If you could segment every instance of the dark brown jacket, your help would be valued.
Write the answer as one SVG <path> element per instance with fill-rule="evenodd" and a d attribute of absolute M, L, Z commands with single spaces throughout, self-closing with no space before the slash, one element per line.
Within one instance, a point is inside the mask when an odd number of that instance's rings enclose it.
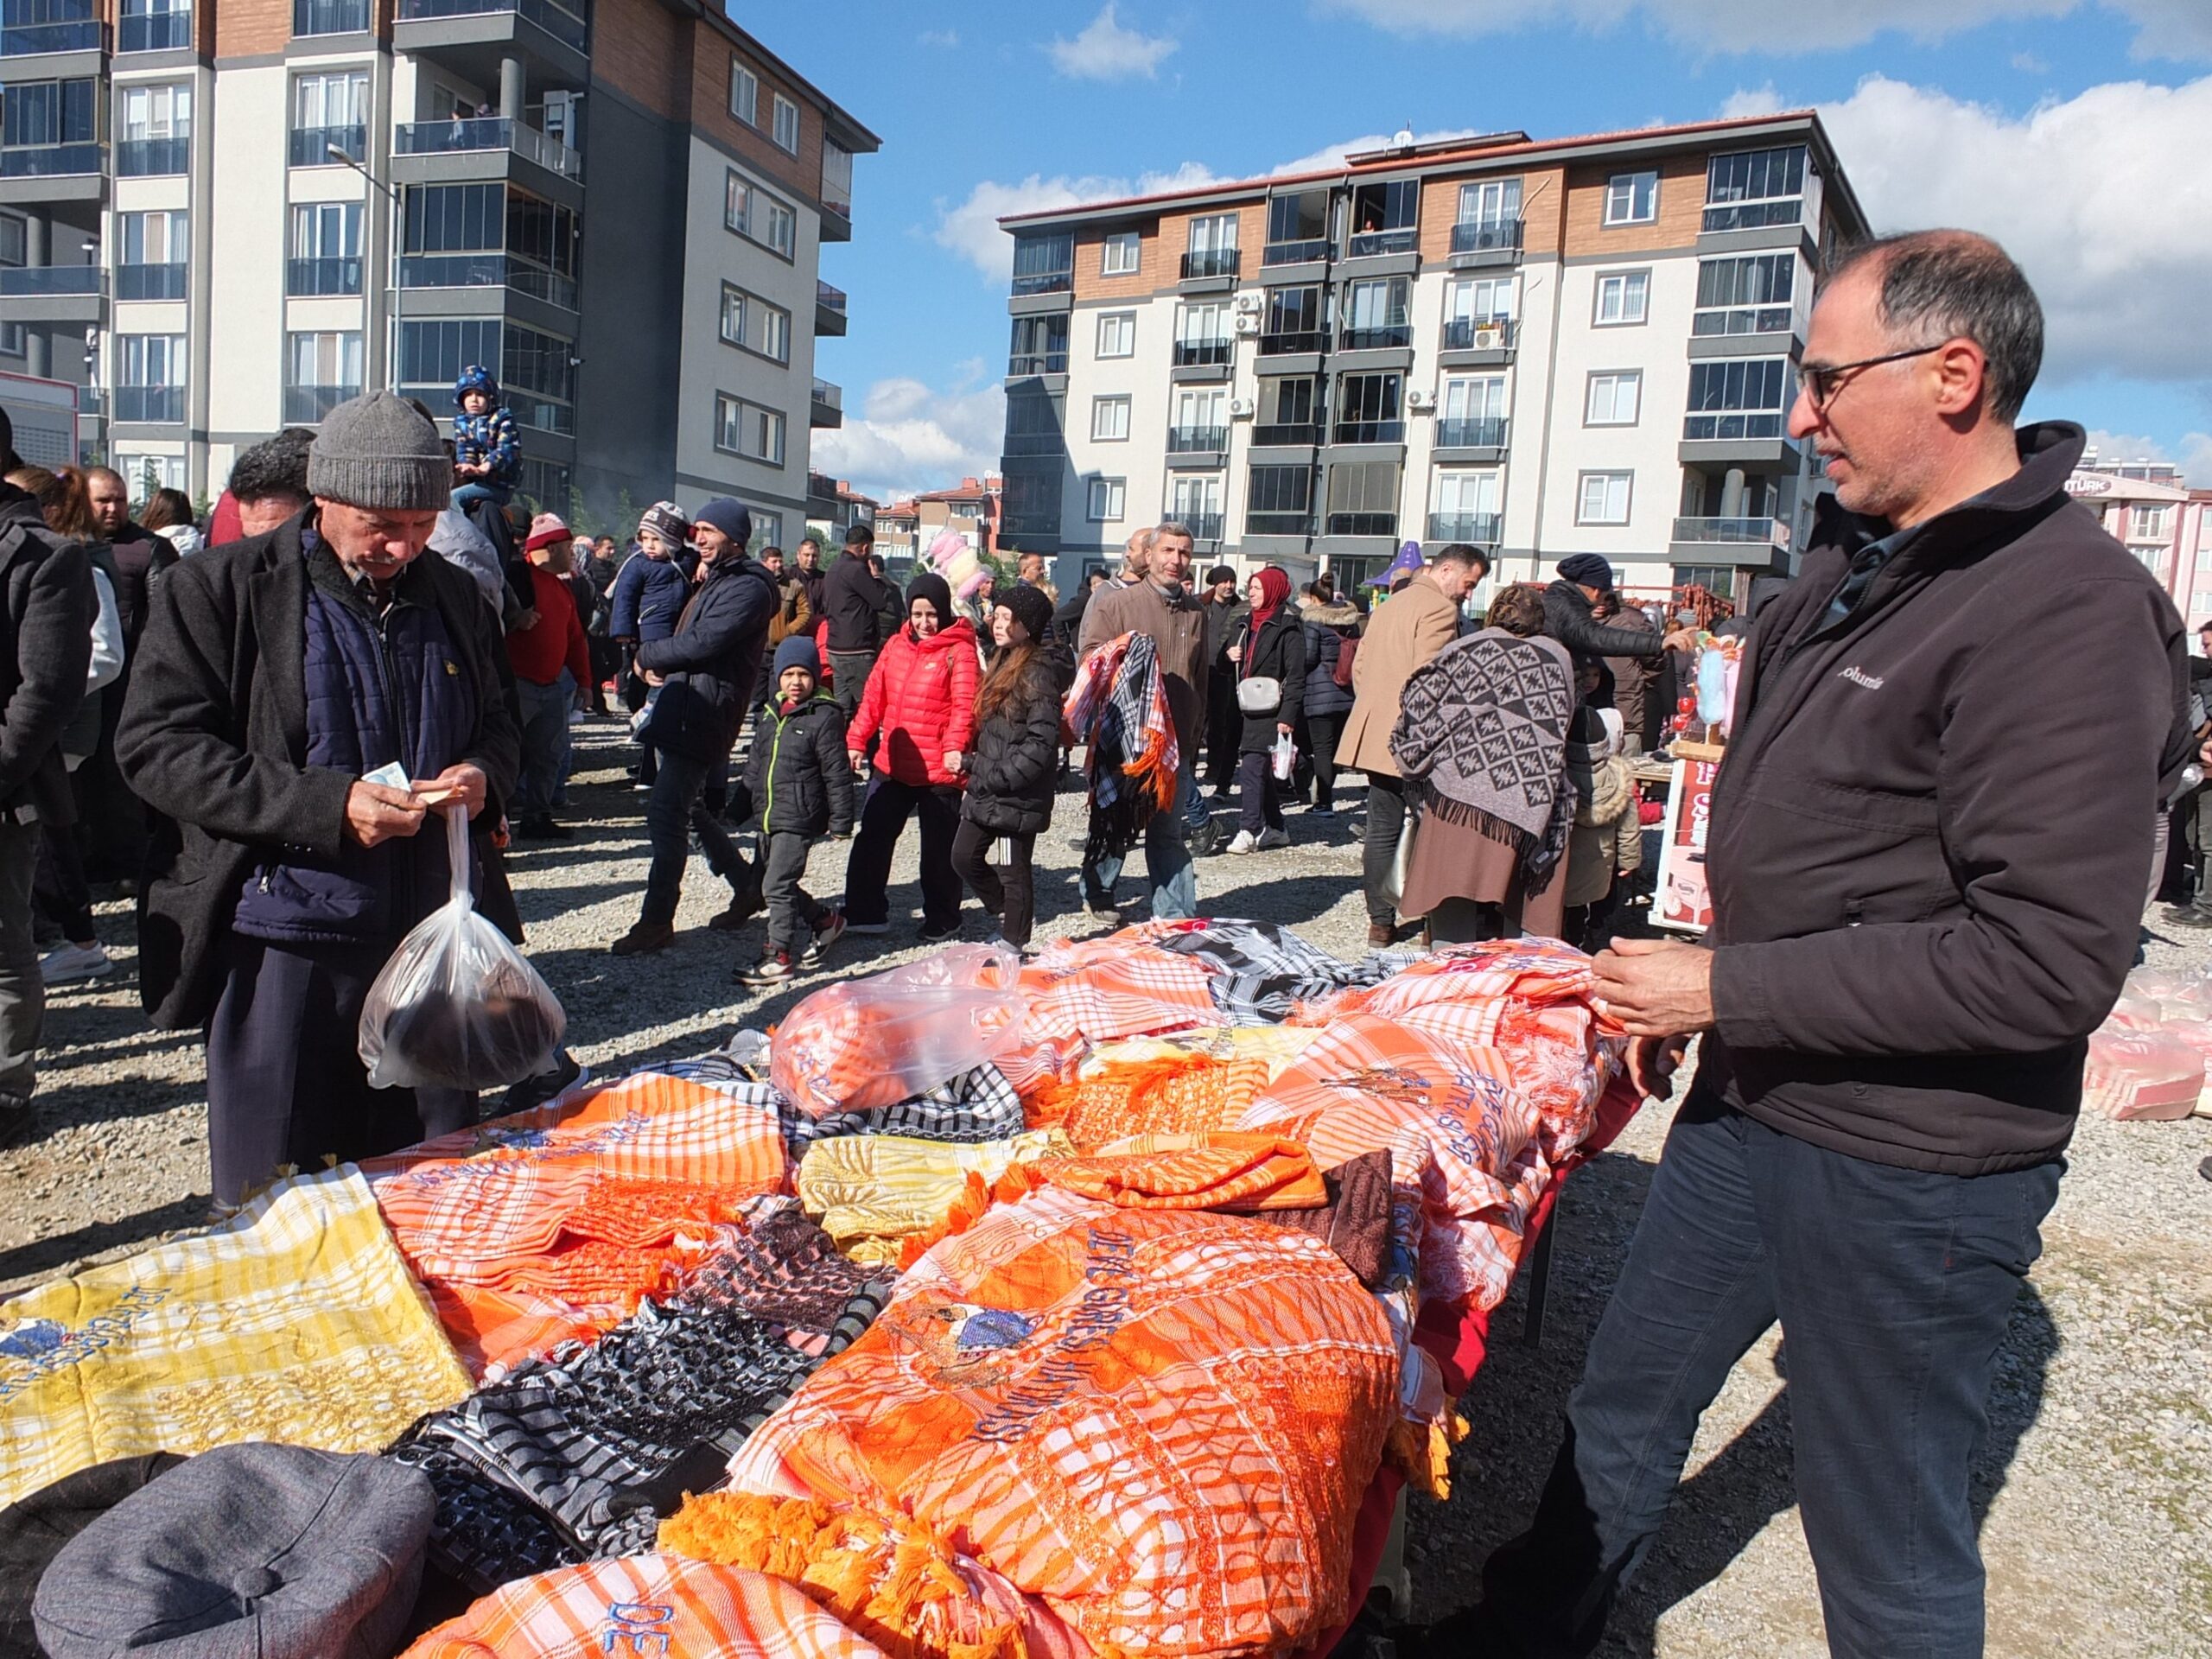
<path fill-rule="evenodd" d="M 1799 580 L 1760 613 L 1750 635 L 1730 742 L 1713 792 L 1708 843 L 1716 1033 L 1707 1039 L 1696 1086 L 1787 1135 L 1875 1162 L 1963 1175 L 2031 1166 L 2060 1154 L 2078 1112 L 2087 1037 L 2110 1011 L 2133 956 L 2185 665 L 2182 622 L 2156 581 L 2063 492 L 2084 441 L 2080 428 L 2050 423 L 2021 431 L 2023 469 L 2010 480 L 1908 532 L 1850 616 L 1821 626 L 1855 552 L 1882 530 L 1824 502 Z"/>

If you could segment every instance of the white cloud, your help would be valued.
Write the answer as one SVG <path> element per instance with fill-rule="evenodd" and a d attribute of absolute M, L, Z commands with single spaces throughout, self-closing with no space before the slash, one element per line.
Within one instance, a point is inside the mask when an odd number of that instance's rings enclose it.
<path fill-rule="evenodd" d="M 959 45 L 959 36 L 957 31 L 951 29 L 925 31 L 918 38 L 918 44 L 926 48 L 952 48 Z"/>
<path fill-rule="evenodd" d="M 880 380 L 870 386 L 856 420 L 849 410 L 842 428 L 813 435 L 810 461 L 813 470 L 849 481 L 860 491 L 883 502 L 922 490 L 944 487 L 996 468 L 1004 427 L 1004 388 L 984 379 L 982 362 L 961 365 L 962 380 L 944 391 L 907 377 Z"/>
<path fill-rule="evenodd" d="M 1116 6 L 1109 2 L 1073 39 L 1056 38 L 1045 48 L 1059 73 L 1071 78 L 1108 81 L 1155 77 L 1160 63 L 1179 48 L 1179 42 L 1171 35 L 1148 36 L 1135 29 L 1122 28 L 1116 21 Z"/>
<path fill-rule="evenodd" d="M 1722 118 L 1729 119 L 1776 114 L 1786 106 L 1772 82 L 1769 81 L 1758 88 L 1739 88 L 1724 101 L 1719 112 Z"/>
<path fill-rule="evenodd" d="M 1857 46 L 1890 31 L 1927 43 L 1998 21 L 2056 17 L 2085 8 L 2092 0 L 1858 0 L 1853 4 L 1804 4 L 1802 0 L 1313 0 L 1318 10 L 1355 16 L 1396 34 L 1471 37 L 1558 26 L 1603 32 L 1639 20 L 1676 43 L 1716 54 L 1801 53 Z M 2212 56 L 2212 10 L 2201 0 L 2102 0 L 2138 24 L 2135 55 L 2178 58 Z"/>
<path fill-rule="evenodd" d="M 2023 73 L 2040 76 L 2049 73 L 2050 65 L 2046 60 L 2031 53 L 2023 52 L 2013 55 L 2010 60 L 2012 67 Z"/>
<path fill-rule="evenodd" d="M 1185 163 L 1171 174 L 1144 174 L 1136 177 L 1096 175 L 1046 177 L 1033 174 L 1014 184 L 987 180 L 976 185 L 965 200 L 950 207 L 940 202 L 934 240 L 970 261 L 986 278 L 1003 285 L 1011 272 L 1012 239 L 997 224 L 1001 216 L 1181 189 L 1193 189 L 1220 181 L 1198 163 Z"/>
<path fill-rule="evenodd" d="M 2212 487 L 2212 433 L 2193 432 L 2183 435 L 2177 443 L 2170 445 L 2145 435 L 2115 433 L 2100 429 L 2088 432 L 2088 444 L 2101 461 L 2133 461 L 2141 459 L 2179 464 L 2186 480 L 2197 487 Z"/>

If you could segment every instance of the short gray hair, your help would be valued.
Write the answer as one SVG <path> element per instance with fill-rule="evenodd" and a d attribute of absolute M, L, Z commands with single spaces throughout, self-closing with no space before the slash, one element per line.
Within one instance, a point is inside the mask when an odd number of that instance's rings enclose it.
<path fill-rule="evenodd" d="M 1891 333 L 1929 346 L 1955 337 L 1971 340 L 1986 359 L 1985 395 L 1993 416 L 2008 424 L 2017 417 L 2040 368 L 2045 328 L 2041 304 L 2020 269 L 1995 241 L 1974 232 L 1941 229 L 1891 235 L 1849 249 L 1827 273 L 1822 288 L 1869 261 L 1879 261 L 1878 315 Z"/>
<path fill-rule="evenodd" d="M 1165 537 L 1178 536 L 1195 544 L 1196 538 L 1189 525 L 1179 521 L 1164 521 L 1153 528 L 1147 537 L 1147 546 L 1154 545 Z"/>

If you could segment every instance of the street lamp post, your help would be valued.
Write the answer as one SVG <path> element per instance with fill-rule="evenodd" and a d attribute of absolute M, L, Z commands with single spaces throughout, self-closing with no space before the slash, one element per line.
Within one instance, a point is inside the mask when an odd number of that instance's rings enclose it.
<path fill-rule="evenodd" d="M 402 315 L 404 303 L 401 279 L 401 246 L 404 232 L 404 185 L 397 191 L 377 178 L 364 163 L 355 159 L 341 146 L 333 142 L 325 145 L 327 156 L 355 171 L 391 202 L 394 212 L 390 281 L 392 326 L 389 359 L 391 389 L 397 394 L 401 385 Z"/>

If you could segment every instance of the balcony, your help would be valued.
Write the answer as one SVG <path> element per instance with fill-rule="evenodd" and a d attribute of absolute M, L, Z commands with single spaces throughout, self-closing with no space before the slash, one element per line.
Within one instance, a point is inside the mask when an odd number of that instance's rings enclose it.
<path fill-rule="evenodd" d="M 1706 234 L 1798 226 L 1804 220 L 1802 198 L 1790 198 L 1709 205 L 1704 209 L 1700 230 Z"/>
<path fill-rule="evenodd" d="M 1507 442 L 1508 420 L 1503 416 L 1483 416 L 1476 417 L 1447 417 L 1436 422 L 1433 443 L 1437 448 L 1503 448 Z"/>
<path fill-rule="evenodd" d="M 1510 351 L 1517 346 L 1518 323 L 1515 318 L 1496 317 L 1461 317 L 1448 319 L 1444 325 L 1440 345 L 1444 351 Z"/>
<path fill-rule="evenodd" d="M 581 55 L 588 52 L 589 29 L 584 16 L 546 0 L 399 0 L 396 18 L 401 23 L 436 22 L 457 18 L 511 16 L 528 22 Z"/>
<path fill-rule="evenodd" d="M 99 142 L 0 148 L 0 179 L 28 179 L 105 174 L 106 163 L 105 146 Z"/>
<path fill-rule="evenodd" d="M 1404 441 L 1405 423 L 1402 418 L 1366 420 L 1339 420 L 1334 427 L 1332 442 L 1338 444 L 1401 443 Z M 1331 533 L 1367 533 L 1332 531 Z"/>
<path fill-rule="evenodd" d="M 115 170 L 118 177 L 178 176 L 188 173 L 191 139 L 187 136 L 118 141 L 115 145 Z"/>
<path fill-rule="evenodd" d="M 125 10 L 118 22 L 117 51 L 121 54 L 183 49 L 193 46 L 193 18 L 189 8 L 158 12 Z"/>
<path fill-rule="evenodd" d="M 289 135 L 289 166 L 295 168 L 321 167 L 340 165 L 330 152 L 334 149 L 359 164 L 366 161 L 365 125 L 353 124 L 295 128 Z"/>
<path fill-rule="evenodd" d="M 1511 219 L 1484 219 L 1457 223 L 1452 226 L 1450 250 L 1453 255 L 1470 254 L 1517 253 L 1523 246 L 1525 221 L 1518 218 Z"/>
<path fill-rule="evenodd" d="M 1433 542 L 1465 543 L 1479 546 L 1495 546 L 1502 538 L 1502 515 L 1494 513 L 1432 512 L 1427 518 L 1427 539 Z"/>
<path fill-rule="evenodd" d="M 444 121 L 401 124 L 395 132 L 394 156 L 423 156 L 507 151 L 566 179 L 582 181 L 581 154 L 524 121 L 503 118 L 454 118 Z"/>
<path fill-rule="evenodd" d="M 1325 353 L 1329 349 L 1330 335 L 1326 329 L 1262 333 L 1259 337 L 1258 353 L 1262 356 L 1271 356 Z"/>
<path fill-rule="evenodd" d="M 287 261 L 286 295 L 296 297 L 358 296 L 363 289 L 363 260 L 358 256 L 294 258 Z"/>
<path fill-rule="evenodd" d="M 1309 447 L 1320 444 L 1324 440 L 1325 427 L 1319 423 L 1276 423 L 1255 424 L 1250 435 L 1253 447 Z"/>
<path fill-rule="evenodd" d="M 1209 340 L 1183 340 L 1175 341 L 1173 349 L 1173 365 L 1176 367 L 1218 365 L 1226 365 L 1230 363 L 1233 353 L 1233 339 L 1225 337 Z"/>
<path fill-rule="evenodd" d="M 1330 250 L 1329 239 L 1323 238 L 1270 243 L 1263 250 L 1262 266 L 1290 265 L 1319 261 L 1326 258 Z"/>
<path fill-rule="evenodd" d="M 0 29 L 0 56 L 11 57 L 86 51 L 105 51 L 107 41 L 105 25 L 95 18 L 12 25 Z"/>
<path fill-rule="evenodd" d="M 1010 292 L 1013 297 L 1020 297 L 1072 292 L 1072 270 L 1049 270 L 1024 274 L 1016 274 L 1012 280 Z"/>
<path fill-rule="evenodd" d="M 363 388 L 358 385 L 288 385 L 283 388 L 283 420 L 288 425 L 317 425 L 335 406 L 361 395 Z"/>
<path fill-rule="evenodd" d="M 1670 539 L 1675 543 L 1703 545 L 1745 545 L 1773 546 L 1781 544 L 1781 521 L 1770 517 L 1684 517 L 1675 518 Z"/>
<path fill-rule="evenodd" d="M 1411 346 L 1412 331 L 1409 322 L 1377 327 L 1348 327 L 1342 331 L 1338 341 L 1338 349 L 1347 351 Z"/>
<path fill-rule="evenodd" d="M 292 0 L 293 31 L 294 37 L 365 33 L 370 27 L 370 10 L 368 0 Z"/>
<path fill-rule="evenodd" d="M 1326 518 L 1326 534 L 1333 536 L 1396 537 L 1399 515 L 1394 512 L 1331 512 Z"/>
<path fill-rule="evenodd" d="M 140 386 L 121 385 L 112 388 L 113 419 L 118 423 L 178 423 L 186 419 L 186 389 L 181 386 Z"/>
<path fill-rule="evenodd" d="M 1794 305 L 1787 303 L 1773 306 L 1754 306 L 1707 309 L 1695 312 L 1693 317 L 1693 338 L 1715 338 L 1763 334 L 1789 334 L 1797 327 L 1797 315 Z"/>
<path fill-rule="evenodd" d="M 98 265 L 43 266 L 0 268 L 0 319 L 9 323 L 76 323 L 96 325 L 105 322 L 108 289 L 105 270 Z"/>
<path fill-rule="evenodd" d="M 1726 442 L 1779 440 L 1784 436 L 1785 412 L 1748 410 L 1689 414 L 1685 419 L 1683 433 L 1684 442 Z"/>
<path fill-rule="evenodd" d="M 1225 426 L 1211 425 L 1208 426 L 1179 426 L 1170 428 L 1167 432 L 1166 450 L 1168 454 L 1218 454 L 1226 450 L 1228 441 L 1228 429 Z"/>
<path fill-rule="evenodd" d="M 151 264 L 118 264 L 113 273 L 113 296 L 119 301 L 170 301 L 185 299 L 188 290 L 188 265 L 181 262 Z"/>
<path fill-rule="evenodd" d="M 1170 515 L 1190 530 L 1193 541 L 1218 543 L 1222 538 L 1224 531 L 1224 515 L 1218 512 L 1185 512 L 1177 508 Z"/>
<path fill-rule="evenodd" d="M 1307 536 L 1313 532 L 1314 520 L 1311 511 L 1275 512 L 1248 510 L 1246 517 L 1246 535 L 1250 536 Z"/>
<path fill-rule="evenodd" d="M 815 331 L 817 336 L 843 336 L 848 331 L 848 296 L 843 291 L 817 278 L 817 285 Z"/>
<path fill-rule="evenodd" d="M 1417 247 L 1418 232 L 1416 227 L 1407 226 L 1357 232 L 1349 238 L 1346 257 L 1354 258 L 1414 252 Z"/>
<path fill-rule="evenodd" d="M 836 429 L 842 426 L 842 389 L 838 385 L 817 378 L 811 383 L 810 426 L 817 429 Z"/>
<path fill-rule="evenodd" d="M 498 251 L 452 254 L 409 254 L 400 260 L 400 284 L 403 289 L 504 287 L 571 312 L 577 308 L 577 288 L 574 279 Z"/>
<path fill-rule="evenodd" d="M 1012 354 L 1009 359 L 1007 375 L 1012 378 L 1066 373 L 1068 363 L 1068 353 L 1063 350 L 1055 352 Z"/>
<path fill-rule="evenodd" d="M 837 514 L 839 501 L 837 480 L 810 470 L 807 476 L 806 504 L 809 517 L 835 520 Z"/>
<path fill-rule="evenodd" d="M 1240 251 L 1234 247 L 1190 251 L 1180 257 L 1179 279 L 1186 281 L 1235 276 L 1239 273 Z"/>

